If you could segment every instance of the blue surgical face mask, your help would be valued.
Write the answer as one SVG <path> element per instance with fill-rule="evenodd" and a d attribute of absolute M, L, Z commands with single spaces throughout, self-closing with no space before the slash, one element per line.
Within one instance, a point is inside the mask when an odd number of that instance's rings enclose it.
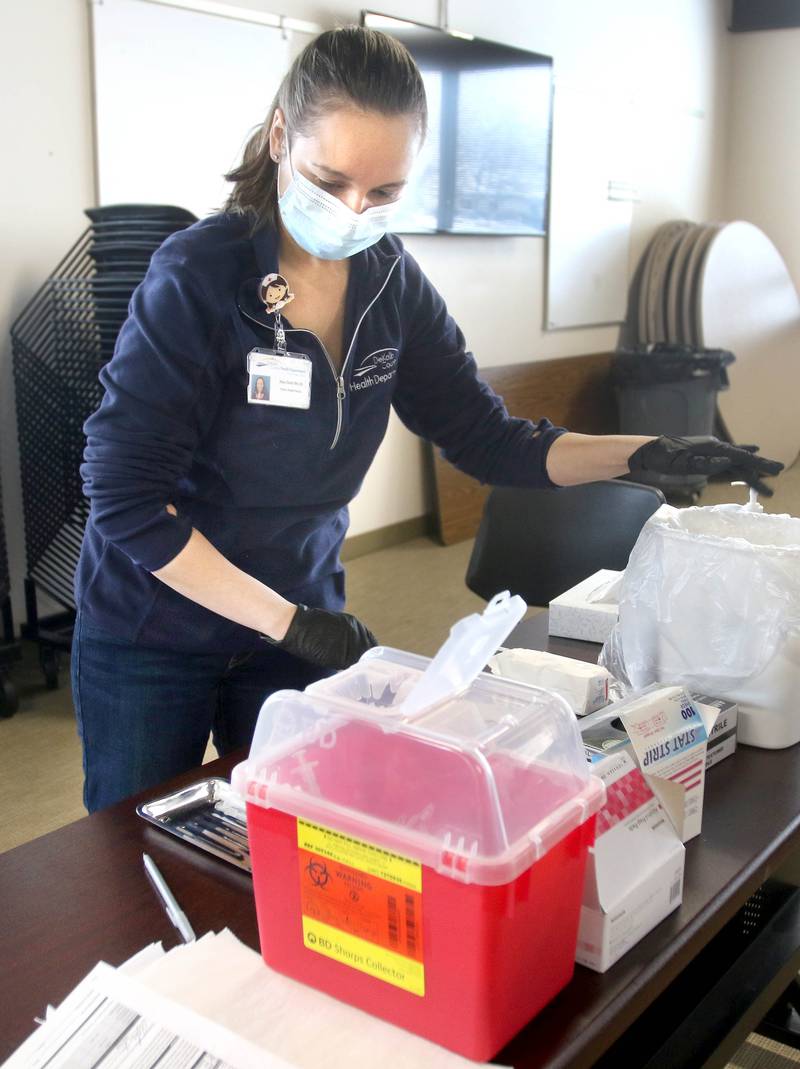
<path fill-rule="evenodd" d="M 281 220 L 287 231 L 300 246 L 313 256 L 327 260 L 345 259 L 374 244 L 382 238 L 386 232 L 397 201 L 369 208 L 358 215 L 340 200 L 311 182 L 290 166 L 292 177 L 278 204 Z"/>

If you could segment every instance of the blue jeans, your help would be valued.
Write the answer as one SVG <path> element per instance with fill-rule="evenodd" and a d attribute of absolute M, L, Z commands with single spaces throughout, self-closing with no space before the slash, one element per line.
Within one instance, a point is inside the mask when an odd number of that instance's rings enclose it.
<path fill-rule="evenodd" d="M 200 765 L 210 732 L 220 756 L 250 744 L 262 703 L 271 692 L 287 688 L 300 690 L 328 673 L 266 644 L 262 650 L 235 655 L 207 653 L 193 654 L 138 646 L 93 627 L 78 614 L 73 638 L 71 672 L 73 700 L 83 749 L 84 803 L 90 813 Z"/>

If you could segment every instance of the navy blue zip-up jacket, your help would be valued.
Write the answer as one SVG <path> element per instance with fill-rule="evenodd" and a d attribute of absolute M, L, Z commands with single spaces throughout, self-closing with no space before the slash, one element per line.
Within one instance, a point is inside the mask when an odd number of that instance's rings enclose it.
<path fill-rule="evenodd" d="M 393 235 L 352 258 L 345 313 L 345 361 L 339 375 L 313 332 L 292 329 L 290 304 L 283 317 L 288 351 L 304 352 L 313 362 L 310 410 L 247 404 L 247 355 L 252 348 L 274 346 L 274 320 L 258 297 L 260 278 L 278 268 L 276 233 L 267 228 L 250 237 L 247 218 L 221 213 L 173 235 L 155 252 L 145 279 L 136 290 L 112 360 L 101 372 L 105 398 L 86 424 L 87 446 L 81 471 L 91 510 L 76 579 L 76 600 L 86 620 L 112 635 L 144 645 L 200 652 L 240 652 L 260 646 L 256 632 L 225 619 L 171 590 L 151 574 L 177 556 L 196 527 L 232 563 L 294 601 L 338 610 L 344 605 L 344 580 L 338 553 L 348 525 L 348 504 L 356 494 L 386 430 L 391 404 L 410 430 L 434 442 L 455 465 L 486 484 L 551 487 L 545 466 L 547 451 L 562 429 L 509 417 L 502 402 L 477 375 L 476 365 L 443 300 Z"/>

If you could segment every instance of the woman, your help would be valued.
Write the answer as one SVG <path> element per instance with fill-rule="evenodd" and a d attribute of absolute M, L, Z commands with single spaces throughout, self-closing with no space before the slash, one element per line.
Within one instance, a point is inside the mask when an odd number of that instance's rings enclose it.
<path fill-rule="evenodd" d="M 362 623 L 344 611 L 344 586 L 339 551 L 348 523 L 347 510 L 384 435 L 391 403 L 407 427 L 437 444 L 452 462 L 484 483 L 548 487 L 619 476 L 631 470 L 714 472 L 730 466 L 751 478 L 780 468 L 721 443 L 571 434 L 542 419 L 535 424 L 508 416 L 501 401 L 482 381 L 444 302 L 397 239 L 384 235 L 426 130 L 426 103 L 420 74 L 403 46 L 375 31 L 351 28 L 323 34 L 303 51 L 283 81 L 268 119 L 247 146 L 225 211 L 169 238 L 155 255 L 120 335 L 114 358 L 102 372 L 105 400 L 88 422 L 83 479 L 92 506 L 76 582 L 78 613 L 73 651 L 73 691 L 84 752 L 86 806 L 92 811 L 200 763 L 210 728 L 221 754 L 248 743 L 264 696 L 283 687 L 298 687 L 355 661 L 376 640 Z M 291 292 L 290 321 L 264 303 L 264 280 L 279 275 Z M 248 404 L 247 382 L 252 363 L 270 375 L 270 404 Z M 379 360 L 381 373 L 357 374 Z"/>
<path fill-rule="evenodd" d="M 266 390 L 264 376 L 257 376 L 253 388 L 252 399 L 258 401 L 266 401 L 269 399 Z"/>

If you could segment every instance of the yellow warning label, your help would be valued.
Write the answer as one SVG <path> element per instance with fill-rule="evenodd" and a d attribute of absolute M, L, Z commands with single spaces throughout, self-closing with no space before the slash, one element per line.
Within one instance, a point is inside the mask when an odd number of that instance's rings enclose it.
<path fill-rule="evenodd" d="M 422 867 L 420 863 L 392 853 L 374 845 L 350 838 L 335 831 L 298 819 L 297 824 L 298 847 L 318 856 L 351 866 L 378 878 L 389 881 L 416 892 L 422 892 Z"/>
<path fill-rule="evenodd" d="M 304 944 L 307 948 L 421 997 L 425 994 L 423 964 L 303 915 L 303 934 Z"/>

